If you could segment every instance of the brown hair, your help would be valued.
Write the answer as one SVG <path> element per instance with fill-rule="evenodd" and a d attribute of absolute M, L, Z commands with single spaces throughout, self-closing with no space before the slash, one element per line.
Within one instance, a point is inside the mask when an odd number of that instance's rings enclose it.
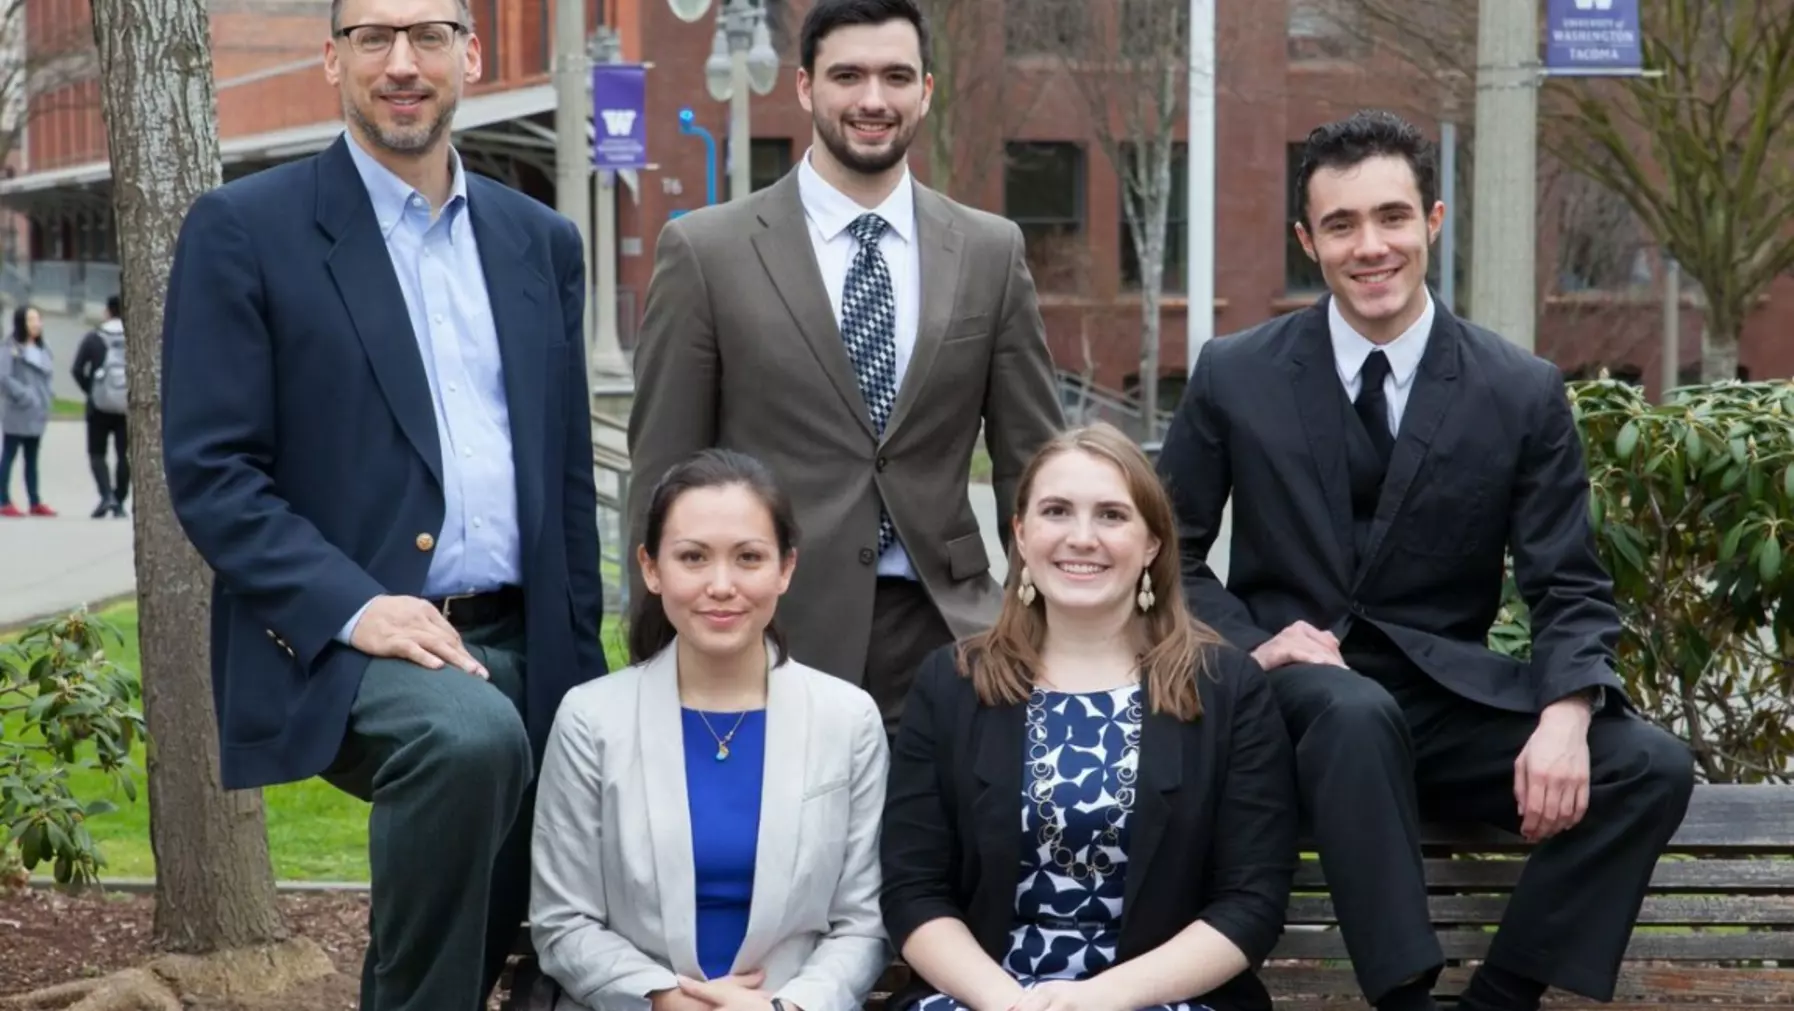
<path fill-rule="evenodd" d="M 1081 452 L 1112 463 L 1121 471 L 1134 504 L 1152 536 L 1161 544 L 1148 568 L 1155 600 L 1149 612 L 1135 619 L 1143 623 L 1147 645 L 1140 658 L 1141 678 L 1151 709 L 1189 722 L 1203 713 L 1195 678 L 1207 670 L 1209 652 L 1223 640 L 1214 630 L 1194 618 L 1185 607 L 1173 505 L 1142 449 L 1112 425 L 1100 422 L 1061 433 L 1038 450 L 1020 476 L 1014 515 L 1026 517 L 1036 476 L 1046 462 L 1064 453 Z M 1022 566 L 1018 546 L 1012 542 L 1002 610 L 990 630 L 963 641 L 958 650 L 959 673 L 970 678 L 981 701 L 988 706 L 1025 702 L 1032 688 L 1047 628 L 1043 606 L 1023 605 L 1017 593 Z"/>

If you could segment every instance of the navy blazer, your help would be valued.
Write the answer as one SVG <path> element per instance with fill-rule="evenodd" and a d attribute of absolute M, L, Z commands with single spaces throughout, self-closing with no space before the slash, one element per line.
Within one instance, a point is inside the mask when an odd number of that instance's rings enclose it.
<path fill-rule="evenodd" d="M 213 572 L 211 654 L 224 786 L 233 790 L 299 780 L 321 773 L 336 756 L 369 657 L 333 639 L 354 613 L 377 594 L 420 595 L 444 516 L 441 454 L 426 374 L 391 259 L 344 137 L 323 152 L 229 183 L 198 198 L 183 223 L 174 254 L 165 311 L 162 384 L 164 458 L 173 511 Z M 519 191 L 468 173 L 467 198 L 497 331 L 514 451 L 527 634 L 527 727 L 539 758 L 560 699 L 570 687 L 607 671 L 598 633 L 602 609 L 593 462 L 583 338 L 585 264 L 574 224 Z"/>

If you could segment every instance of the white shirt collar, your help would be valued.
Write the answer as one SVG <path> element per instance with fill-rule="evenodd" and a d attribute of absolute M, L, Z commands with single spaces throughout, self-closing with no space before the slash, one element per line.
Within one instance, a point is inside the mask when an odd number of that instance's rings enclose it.
<path fill-rule="evenodd" d="M 907 243 L 913 241 L 915 226 L 912 178 L 906 165 L 902 179 L 889 196 L 876 208 L 865 208 L 824 180 L 811 164 L 810 151 L 806 150 L 799 167 L 798 180 L 800 199 L 807 215 L 817 226 L 825 242 L 831 242 L 858 218 L 869 212 L 878 214 L 887 224 L 890 230 Z"/>
<path fill-rule="evenodd" d="M 1328 299 L 1328 317 L 1330 338 L 1337 369 L 1342 381 L 1350 386 L 1356 383 L 1366 360 L 1372 351 L 1383 350 L 1397 388 L 1405 388 L 1411 383 L 1425 352 L 1435 316 L 1435 307 L 1429 291 L 1422 288 L 1426 301 L 1422 314 L 1412 325 L 1393 341 L 1379 345 L 1362 336 L 1350 326 L 1339 310 L 1337 296 Z"/>

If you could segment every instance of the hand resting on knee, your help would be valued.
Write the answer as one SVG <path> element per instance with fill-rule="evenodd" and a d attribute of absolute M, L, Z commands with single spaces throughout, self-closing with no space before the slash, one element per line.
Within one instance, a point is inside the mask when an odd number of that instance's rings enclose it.
<path fill-rule="evenodd" d="M 1251 656 L 1266 672 L 1286 665 L 1299 663 L 1345 667 L 1337 637 L 1304 621 L 1296 621 L 1251 652 Z"/>
<path fill-rule="evenodd" d="M 488 679 L 488 671 L 466 649 L 459 633 L 434 606 L 417 597 L 382 595 L 370 602 L 352 631 L 351 646 L 371 656 L 406 660 L 431 670 L 441 669 L 445 663 Z"/>

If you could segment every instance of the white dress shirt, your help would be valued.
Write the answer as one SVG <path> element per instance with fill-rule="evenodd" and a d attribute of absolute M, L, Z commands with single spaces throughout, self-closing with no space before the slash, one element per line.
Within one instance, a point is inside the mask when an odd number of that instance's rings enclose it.
<path fill-rule="evenodd" d="M 859 244 L 847 229 L 852 222 L 869 211 L 878 214 L 888 225 L 878 243 L 891 279 L 895 304 L 895 380 L 900 390 L 915 348 L 920 308 L 920 262 L 912 179 L 906 167 L 902 180 L 881 205 L 867 209 L 831 185 L 815 171 L 807 150 L 799 166 L 798 181 L 799 193 L 816 259 L 839 327 L 845 282 Z M 877 566 L 878 575 L 915 578 L 913 567 L 900 539 L 894 539 Z"/>
<path fill-rule="evenodd" d="M 1337 298 L 1329 299 L 1328 312 L 1330 337 L 1337 371 L 1349 399 L 1355 401 L 1359 393 L 1362 369 L 1369 355 L 1376 350 L 1383 350 L 1390 367 L 1384 386 L 1391 435 L 1399 434 L 1402 417 L 1433 326 L 1435 309 L 1430 293 L 1423 289 L 1426 302 L 1422 314 L 1412 325 L 1394 340 L 1382 345 L 1376 344 L 1353 329 L 1340 312 Z"/>

